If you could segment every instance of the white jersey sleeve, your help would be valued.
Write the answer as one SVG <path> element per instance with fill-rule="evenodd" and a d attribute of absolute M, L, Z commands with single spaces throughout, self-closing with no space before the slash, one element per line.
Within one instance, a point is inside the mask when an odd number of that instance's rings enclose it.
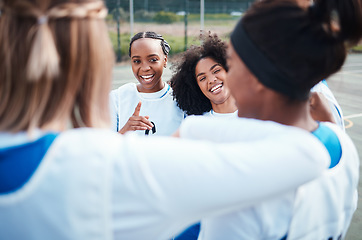
<path fill-rule="evenodd" d="M 269 130 L 274 134 L 262 134 L 250 141 L 242 141 L 224 144 L 214 144 L 180 139 L 154 138 L 150 141 L 129 136 L 123 145 L 129 154 L 124 156 L 126 160 L 116 161 L 117 166 L 114 175 L 114 191 L 117 201 L 113 202 L 118 213 L 114 216 L 123 216 L 129 214 L 127 218 L 119 218 L 115 219 L 122 232 L 125 239 L 160 239 L 168 237 L 206 216 L 212 216 L 248 207 L 260 201 L 276 196 L 281 193 L 295 189 L 302 184 L 320 175 L 329 166 L 329 157 L 327 152 L 315 138 L 308 133 L 298 129 L 290 128 L 280 128 L 277 135 L 272 126 Z M 141 229 L 144 231 L 127 231 L 127 229 Z M 156 235 L 161 231 L 165 235 Z M 159 145 L 159 151 L 154 150 Z M 305 142 L 311 143 L 306 146 Z M 269 132 L 267 127 L 265 133 Z"/>
<path fill-rule="evenodd" d="M 203 217 L 209 217 L 250 206 L 258 202 L 291 190 L 321 175 L 330 162 L 327 150 L 321 151 L 319 141 L 304 131 L 292 128 L 270 127 L 266 124 L 261 134 L 256 135 L 252 141 L 238 141 L 234 143 L 218 144 L 207 142 L 161 137 L 147 138 L 130 135 L 124 136 L 110 131 L 83 128 L 66 131 L 58 136 L 49 149 L 36 172 L 24 187 L 13 194 L 0 195 L 0 235 L 2 239 L 125 239 L 167 239 Z M 18 225 L 22 225 L 22 231 L 18 231 Z"/>
<path fill-rule="evenodd" d="M 239 141 L 249 141 L 258 140 L 264 137 L 271 137 L 292 128 L 292 131 L 304 131 L 298 128 L 279 124 L 275 122 L 246 118 L 241 118 L 237 117 L 233 118 L 211 118 L 204 116 L 191 116 L 186 118 L 179 128 L 181 138 L 204 140 L 211 140 L 214 142 L 218 142 L 223 143 Z"/>
<path fill-rule="evenodd" d="M 339 163 L 334 167 L 324 172 L 322 176 L 317 179 L 305 184 L 298 189 L 294 206 L 292 220 L 290 224 L 290 230 L 288 233 L 288 239 L 298 239 L 302 240 L 317 239 L 343 239 L 346 235 L 353 214 L 357 207 L 358 196 L 357 191 L 359 176 L 359 159 L 356 148 L 350 138 L 339 129 L 335 124 L 324 123 L 337 134 L 342 148 L 342 155 Z"/>

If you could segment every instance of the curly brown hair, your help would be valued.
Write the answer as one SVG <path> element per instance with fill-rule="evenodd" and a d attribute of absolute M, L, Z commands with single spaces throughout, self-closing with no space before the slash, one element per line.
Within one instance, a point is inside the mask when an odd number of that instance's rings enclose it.
<path fill-rule="evenodd" d="M 198 85 L 195 74 L 195 69 L 198 62 L 202 59 L 207 57 L 211 58 L 222 66 L 226 71 L 228 70 L 226 62 L 226 54 L 227 44 L 218 37 L 217 34 L 213 34 L 209 33 L 201 34 L 200 38 L 203 42 L 201 46 L 192 45 L 189 49 L 180 55 L 178 57 L 174 62 L 172 67 L 173 75 L 170 81 L 171 86 L 173 89 L 173 96 L 176 101 L 178 106 L 188 115 L 201 115 L 206 112 L 209 112 L 212 108 L 210 100 L 203 94 Z"/>

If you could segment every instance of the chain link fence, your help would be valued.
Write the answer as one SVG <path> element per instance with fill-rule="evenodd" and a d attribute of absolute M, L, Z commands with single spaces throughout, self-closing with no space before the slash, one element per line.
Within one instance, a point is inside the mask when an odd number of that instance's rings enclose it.
<path fill-rule="evenodd" d="M 255 0 L 222 1 L 204 0 L 204 17 L 201 25 L 200 12 L 201 5 L 199 0 L 178 0 L 174 1 L 166 0 L 106 0 L 105 2 L 109 11 L 107 18 L 107 22 L 109 29 L 109 33 L 117 56 L 117 60 L 120 61 L 128 59 L 128 47 L 130 38 L 137 32 L 146 31 L 154 31 L 164 36 L 171 46 L 171 56 L 183 51 L 192 44 L 198 44 L 198 37 L 201 30 L 210 31 L 217 34 L 222 38 L 227 40 L 233 27 L 243 14 Z M 132 13 L 129 9 L 133 9 Z"/>

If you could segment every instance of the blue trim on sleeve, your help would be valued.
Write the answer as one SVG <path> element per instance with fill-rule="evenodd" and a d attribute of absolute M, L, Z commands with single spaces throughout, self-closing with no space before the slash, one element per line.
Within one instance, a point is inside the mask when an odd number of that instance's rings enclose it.
<path fill-rule="evenodd" d="M 195 224 L 186 229 L 186 230 L 176 237 L 175 236 L 174 240 L 197 240 L 200 230 L 200 223 L 196 223 L 198 224 Z"/>
<path fill-rule="evenodd" d="M 337 111 L 338 114 L 340 118 L 342 118 L 341 114 L 337 106 L 334 106 Z M 343 119 L 342 120 L 343 122 Z"/>
<path fill-rule="evenodd" d="M 4 194 L 13 192 L 21 188 L 31 177 L 39 165 L 46 153 L 50 146 L 58 135 L 58 133 L 49 133 L 35 141 L 21 145 L 0 149 L 0 194 Z"/>
<path fill-rule="evenodd" d="M 318 138 L 324 145 L 326 147 L 331 158 L 331 163 L 329 168 L 332 168 L 338 164 L 342 155 L 342 149 L 338 138 L 335 132 L 333 131 L 328 127 L 323 124 L 320 123 L 319 126 L 312 134 Z"/>
<path fill-rule="evenodd" d="M 287 234 L 284 236 L 279 240 L 287 240 Z"/>
<path fill-rule="evenodd" d="M 321 81 L 322 83 L 328 87 L 329 87 L 326 80 L 325 79 Z"/>
<path fill-rule="evenodd" d="M 336 109 L 338 114 L 340 118 L 342 118 L 341 114 L 337 106 L 335 105 L 334 104 L 335 109 Z M 325 79 L 321 81 L 323 84 L 329 88 L 329 87 L 326 80 Z M 343 122 L 343 119 L 342 120 Z"/>

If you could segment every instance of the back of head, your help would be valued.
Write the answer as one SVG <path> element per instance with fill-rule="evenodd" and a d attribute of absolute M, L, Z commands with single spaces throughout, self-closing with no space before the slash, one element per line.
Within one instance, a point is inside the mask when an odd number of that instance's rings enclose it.
<path fill-rule="evenodd" d="M 344 62 L 347 54 L 347 47 L 357 43 L 362 35 L 362 0 L 317 0 L 310 8 L 301 8 L 295 0 L 264 0 L 255 3 L 244 16 L 235 29 L 231 38 L 232 43 L 241 58 L 248 67 L 257 77 L 265 85 L 293 99 L 307 100 L 309 90 L 321 80 L 326 78 L 340 69 Z M 266 67 L 261 64 L 253 63 L 253 59 L 256 54 L 250 54 L 246 55 L 239 43 L 242 35 L 247 37 L 258 53 L 265 58 L 266 63 L 278 76 L 271 80 L 268 76 L 261 74 Z"/>
<path fill-rule="evenodd" d="M 59 119 L 70 120 L 75 127 L 85 126 L 90 127 L 95 126 L 100 127 L 105 126 L 109 123 L 108 104 L 108 95 L 110 88 L 112 67 L 114 59 L 114 54 L 107 33 L 107 28 L 103 20 L 107 13 L 102 0 L 4 0 L 1 3 L 0 34 L 0 131 L 10 131 L 14 132 L 46 127 Z"/>

